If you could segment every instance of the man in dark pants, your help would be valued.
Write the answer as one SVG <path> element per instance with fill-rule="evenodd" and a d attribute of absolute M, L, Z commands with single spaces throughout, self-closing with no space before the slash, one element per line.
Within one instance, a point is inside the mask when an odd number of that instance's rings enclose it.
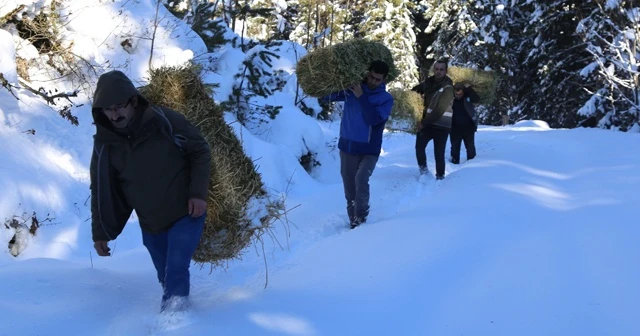
<path fill-rule="evenodd" d="M 129 78 L 120 71 L 114 70 L 100 76 L 94 95 L 92 113 L 96 127 L 94 139 L 94 150 L 90 165 L 91 192 L 92 232 L 95 251 L 101 256 L 111 255 L 108 242 L 116 239 L 123 230 L 131 214 L 135 209 L 142 231 L 143 244 L 148 249 L 163 291 L 161 310 L 175 311 L 187 309 L 190 286 L 189 268 L 192 256 L 200 241 L 205 221 L 211 154 L 209 145 L 196 128 L 182 115 L 167 108 L 151 105 L 137 90 Z"/>
<path fill-rule="evenodd" d="M 425 109 L 421 120 L 417 127 L 417 132 L 415 148 L 417 161 L 421 176 L 428 173 L 427 165 L 426 148 L 430 140 L 434 140 L 434 153 L 436 164 L 436 179 L 440 180 L 444 178 L 445 174 L 445 153 L 447 140 L 451 126 L 452 114 L 451 105 L 453 98 L 453 82 L 447 75 L 448 63 L 443 60 L 438 60 L 434 65 L 434 75 L 429 77 L 423 82 L 415 86 L 412 90 L 417 92 L 423 95 Z"/>
<path fill-rule="evenodd" d="M 469 84 L 456 83 L 454 87 L 454 92 L 455 98 L 452 105 L 453 113 L 452 127 L 450 136 L 451 140 L 451 162 L 457 165 L 460 161 L 460 151 L 462 142 L 464 141 L 467 156 L 467 160 L 471 160 L 476 156 L 476 152 L 474 136 L 477 129 L 477 118 L 473 104 L 479 101 L 480 97 L 476 93 Z"/>
<path fill-rule="evenodd" d="M 338 144 L 340 151 L 341 172 L 347 204 L 347 211 L 352 229 L 365 222 L 369 213 L 370 203 L 369 179 L 377 163 L 381 150 L 383 132 L 394 102 L 391 94 L 386 91 L 385 81 L 389 72 L 389 67 L 384 61 L 374 61 L 370 65 L 368 74 L 362 83 L 354 85 L 348 90 L 333 93 L 321 99 L 325 101 L 344 101 L 344 106 L 340 129 L 340 136 Z"/>

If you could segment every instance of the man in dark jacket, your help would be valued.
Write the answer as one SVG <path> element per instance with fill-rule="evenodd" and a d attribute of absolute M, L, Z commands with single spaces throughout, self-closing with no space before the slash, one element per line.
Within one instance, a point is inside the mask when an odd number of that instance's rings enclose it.
<path fill-rule="evenodd" d="M 393 104 L 393 97 L 386 90 L 385 81 L 389 72 L 389 67 L 384 61 L 375 61 L 370 64 L 368 75 L 361 84 L 357 84 L 347 90 L 334 93 L 321 99 L 327 101 L 344 101 L 344 106 L 340 129 L 340 136 L 338 146 L 340 150 L 341 171 L 348 213 L 351 229 L 367 221 L 370 206 L 369 202 L 370 196 L 369 179 L 377 163 L 381 150 L 384 127 L 390 115 Z"/>
<path fill-rule="evenodd" d="M 100 76 L 94 95 L 92 112 L 96 128 L 94 139 L 94 150 L 90 165 L 91 189 L 92 233 L 95 249 L 100 256 L 110 256 L 109 241 L 115 240 L 122 231 L 131 214 L 135 209 L 142 231 L 143 243 L 149 252 L 163 290 L 161 310 L 181 310 L 187 308 L 190 285 L 189 268 L 192 256 L 199 243 L 204 227 L 211 155 L 209 145 L 196 128 L 180 114 L 167 108 L 151 105 L 136 89 L 130 79 L 120 71 L 114 70 Z"/>
<path fill-rule="evenodd" d="M 436 164 L 436 179 L 443 179 L 445 175 L 445 153 L 447 140 L 451 126 L 452 116 L 452 111 L 451 106 L 453 99 L 453 82 L 447 75 L 448 63 L 443 60 L 438 60 L 434 65 L 434 74 L 411 89 L 423 95 L 424 101 L 424 111 L 421 121 L 418 125 L 415 148 L 417 161 L 421 175 L 428 173 L 427 165 L 426 148 L 430 140 L 434 140 L 434 153 Z"/>
<path fill-rule="evenodd" d="M 469 84 L 457 83 L 454 87 L 454 92 L 455 98 L 452 105 L 453 115 L 452 125 L 450 137 L 451 141 L 451 162 L 457 165 L 460 161 L 460 155 L 461 143 L 464 141 L 467 156 L 467 160 L 473 159 L 476 155 L 475 141 L 474 137 L 477 130 L 477 118 L 473 104 L 479 101 L 480 97 L 478 95 Z"/>

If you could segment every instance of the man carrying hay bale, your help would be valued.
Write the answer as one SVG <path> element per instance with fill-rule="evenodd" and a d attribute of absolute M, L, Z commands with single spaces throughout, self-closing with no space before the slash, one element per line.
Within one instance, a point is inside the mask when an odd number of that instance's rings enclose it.
<path fill-rule="evenodd" d="M 389 64 L 379 60 L 371 62 L 366 78 L 359 84 L 353 85 L 350 89 L 333 93 L 321 99 L 331 101 L 345 101 L 340 130 L 340 137 L 338 146 L 340 150 L 341 170 L 347 207 L 347 211 L 352 229 L 365 222 L 369 213 L 370 204 L 369 179 L 376 165 L 381 151 L 383 130 L 392 110 L 394 100 L 390 93 L 386 91 L 385 81 L 389 73 Z"/>
<path fill-rule="evenodd" d="M 206 213 L 211 154 L 209 144 L 195 127 L 180 114 L 167 108 L 151 105 L 137 90 L 129 78 L 120 71 L 114 70 L 100 76 L 95 92 L 92 112 L 96 128 L 94 139 L 94 150 L 90 165 L 91 187 L 92 234 L 95 248 L 99 256 L 110 256 L 108 242 L 115 239 L 122 231 L 133 210 L 138 215 L 142 233 L 143 243 L 148 250 L 157 272 L 158 279 L 163 288 L 161 311 L 179 311 L 187 308 L 190 285 L 189 267 L 193 255 L 201 239 Z"/>
<path fill-rule="evenodd" d="M 481 99 L 473 89 L 470 84 L 456 83 L 454 86 L 454 92 L 455 98 L 452 107 L 453 112 L 452 125 L 450 136 L 451 142 L 451 163 L 455 164 L 459 164 L 460 160 L 460 155 L 461 145 L 464 140 L 467 160 L 473 159 L 476 155 L 475 141 L 474 137 L 478 127 L 478 118 L 475 112 L 474 104 Z"/>
<path fill-rule="evenodd" d="M 424 110 L 421 122 L 418 125 L 415 148 L 417 161 L 421 176 L 428 173 L 427 165 L 426 148 L 430 140 L 434 140 L 434 154 L 436 162 L 436 179 L 440 180 L 444 178 L 445 174 L 445 152 L 447 140 L 451 128 L 452 116 L 452 112 L 451 105 L 454 97 L 453 92 L 453 82 L 447 75 L 448 63 L 443 60 L 438 60 L 434 65 L 434 75 L 429 77 L 423 82 L 412 88 L 412 90 L 422 94 L 424 99 Z"/>

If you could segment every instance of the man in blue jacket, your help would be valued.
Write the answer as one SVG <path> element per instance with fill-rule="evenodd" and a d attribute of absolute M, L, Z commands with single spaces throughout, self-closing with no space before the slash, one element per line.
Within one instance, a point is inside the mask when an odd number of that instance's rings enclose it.
<path fill-rule="evenodd" d="M 354 85 L 348 90 L 333 93 L 322 99 L 332 101 L 344 101 L 344 106 L 340 129 L 340 136 L 338 147 L 340 151 L 341 169 L 345 196 L 347 203 L 347 211 L 352 229 L 365 222 L 369 213 L 370 203 L 369 179 L 376 165 L 381 151 L 383 131 L 390 114 L 394 102 L 391 94 L 387 92 L 385 82 L 389 72 L 389 67 L 384 61 L 374 61 L 370 64 L 368 74 L 362 83 Z"/>

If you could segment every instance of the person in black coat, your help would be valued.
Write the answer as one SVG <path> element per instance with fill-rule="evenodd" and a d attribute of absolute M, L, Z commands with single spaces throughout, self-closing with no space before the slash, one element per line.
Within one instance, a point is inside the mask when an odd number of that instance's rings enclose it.
<path fill-rule="evenodd" d="M 473 104 L 479 101 L 480 97 L 478 95 L 469 84 L 457 83 L 454 86 L 454 99 L 452 107 L 453 112 L 452 125 L 450 134 L 451 146 L 451 157 L 450 162 L 457 165 L 460 161 L 460 153 L 462 141 L 464 143 L 468 160 L 472 160 L 476 155 L 475 140 L 475 132 L 477 131 L 478 119 Z"/>

